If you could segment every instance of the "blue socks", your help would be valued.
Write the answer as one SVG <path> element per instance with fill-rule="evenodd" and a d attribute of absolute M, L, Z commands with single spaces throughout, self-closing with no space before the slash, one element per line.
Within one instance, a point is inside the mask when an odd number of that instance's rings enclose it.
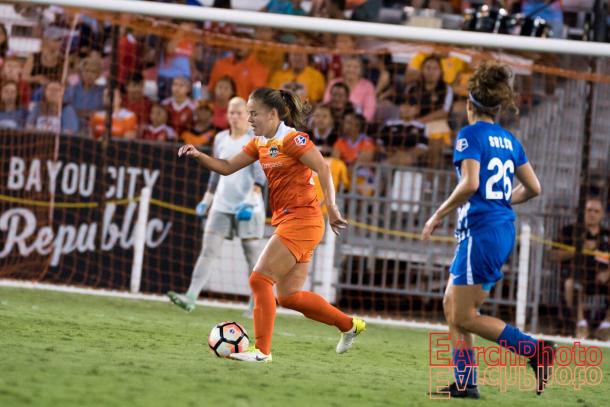
<path fill-rule="evenodd" d="M 459 389 L 468 386 L 476 386 L 477 370 L 475 355 L 473 348 L 464 348 L 460 347 L 460 348 L 453 349 L 453 360 L 455 381 Z"/>
<path fill-rule="evenodd" d="M 496 341 L 499 345 L 519 355 L 527 357 L 531 357 L 535 355 L 538 342 L 538 340 L 524 333 L 517 328 L 507 323 L 504 329 Z"/>

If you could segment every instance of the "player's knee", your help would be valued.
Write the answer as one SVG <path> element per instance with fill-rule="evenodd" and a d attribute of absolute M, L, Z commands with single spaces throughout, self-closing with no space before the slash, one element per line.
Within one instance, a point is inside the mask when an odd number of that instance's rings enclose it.
<path fill-rule="evenodd" d="M 273 280 L 269 277 L 260 272 L 255 272 L 250 275 L 249 280 L 249 284 L 252 290 L 256 291 L 268 285 L 273 286 Z"/>

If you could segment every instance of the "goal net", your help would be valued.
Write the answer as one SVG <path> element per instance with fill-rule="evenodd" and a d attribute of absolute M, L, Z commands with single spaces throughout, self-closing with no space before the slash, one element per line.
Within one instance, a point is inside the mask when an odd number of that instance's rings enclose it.
<path fill-rule="evenodd" d="M 339 187 L 338 201 L 351 226 L 338 238 L 328 232 L 315 254 L 306 286 L 349 312 L 398 320 L 444 322 L 442 299 L 455 249 L 455 215 L 443 221 L 432 242 L 420 242 L 419 235 L 426 220 L 457 184 L 452 159 L 454 136 L 466 123 L 467 81 L 481 61 L 500 60 L 513 68 L 518 115 L 504 115 L 500 121 L 520 139 L 542 183 L 542 196 L 518 208 L 516 248 L 482 311 L 540 333 L 589 336 L 602 335 L 609 304 L 608 182 L 610 175 L 610 58 L 555 52 L 489 48 L 487 34 L 480 35 L 481 45 L 442 45 L 435 40 L 439 30 L 429 30 L 429 38 L 420 40 L 314 32 L 235 23 L 235 14 L 225 22 L 128 13 L 24 4 L 0 4 L 0 21 L 7 35 L 1 57 L 0 144 L 0 278 L 159 294 L 187 289 L 202 243 L 204 221 L 194 210 L 207 188 L 209 171 L 176 156 L 178 147 L 187 141 L 210 153 L 215 133 L 228 128 L 227 103 L 232 96 L 245 97 L 259 85 L 296 91 L 314 107 L 307 130 L 329 162 Z M 238 236 L 223 243 L 202 297 L 243 302 L 249 297 L 248 268 Z M 143 203 L 149 209 L 138 233 L 137 223 Z M 282 15 L 267 14 L 271 25 L 281 25 Z M 143 250 L 140 266 L 134 252 L 139 243 Z M 144 187 L 150 188 L 151 200 L 140 199 Z M 142 273 L 134 288 L 132 272 Z M 268 225 L 262 245 L 274 230 Z M 513 36 L 515 43 L 529 38 Z"/>

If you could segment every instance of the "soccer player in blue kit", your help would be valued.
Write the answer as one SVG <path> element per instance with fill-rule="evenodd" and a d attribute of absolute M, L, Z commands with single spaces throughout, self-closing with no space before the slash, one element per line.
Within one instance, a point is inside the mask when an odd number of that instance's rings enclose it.
<path fill-rule="evenodd" d="M 456 140 L 453 160 L 460 181 L 450 196 L 427 221 L 422 232 L 422 239 L 427 240 L 444 217 L 459 207 L 456 230 L 457 246 L 455 256 L 450 267 L 450 275 L 443 301 L 444 314 L 448 322 L 453 348 L 453 362 L 456 381 L 441 392 L 456 397 L 480 398 L 476 382 L 476 356 L 472 347 L 475 334 L 503 346 L 520 355 L 527 357 L 536 377 L 536 392 L 541 394 L 551 373 L 554 360 L 554 343 L 537 340 L 498 318 L 479 314 L 478 310 L 497 281 L 503 277 L 501 268 L 512 252 L 515 241 L 514 213 L 511 206 L 525 202 L 541 193 L 541 187 L 522 146 L 516 137 L 496 123 L 495 119 L 503 109 L 511 108 L 516 110 L 512 88 L 512 72 L 506 65 L 488 62 L 480 66 L 469 81 L 467 109 L 469 125 L 461 129 Z M 514 175 L 521 184 L 513 188 Z"/>

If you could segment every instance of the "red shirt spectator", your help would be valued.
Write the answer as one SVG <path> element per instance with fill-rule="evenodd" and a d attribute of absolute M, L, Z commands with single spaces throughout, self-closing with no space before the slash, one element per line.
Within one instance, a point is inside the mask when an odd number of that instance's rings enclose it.
<path fill-rule="evenodd" d="M 167 120 L 168 116 L 167 111 L 164 107 L 158 104 L 152 105 L 150 117 L 151 124 L 145 126 L 141 133 L 140 139 L 155 141 L 175 141 L 176 135 L 173 129 L 167 125 Z"/>
<path fill-rule="evenodd" d="M 23 64 L 18 58 L 8 58 L 4 60 L 1 77 L 2 81 L 14 81 L 17 85 L 18 103 L 20 107 L 28 108 L 29 106 L 31 95 L 31 88 L 28 82 L 22 79 L 22 74 Z"/>
<path fill-rule="evenodd" d="M 126 88 L 127 92 L 124 99 L 124 107 L 135 113 L 138 119 L 138 125 L 140 126 L 149 122 L 149 119 L 152 103 L 148 98 L 144 96 L 144 84 L 142 76 L 140 73 L 135 73 L 129 80 Z"/>
<path fill-rule="evenodd" d="M 229 101 L 235 96 L 236 88 L 234 81 L 230 77 L 226 76 L 218 80 L 214 89 L 212 108 L 213 113 L 212 124 L 219 129 L 225 129 L 229 128 L 228 118 L 227 114 Z"/>
<path fill-rule="evenodd" d="M 191 127 L 195 108 L 193 101 L 188 96 L 190 89 L 190 81 L 183 77 L 177 77 L 173 79 L 172 86 L 172 97 L 165 99 L 162 104 L 168 112 L 169 124 L 174 130 L 176 134 L 180 134 Z"/>
<path fill-rule="evenodd" d="M 119 38 L 118 51 L 118 57 L 119 61 L 118 72 L 118 79 L 121 84 L 126 84 L 134 74 L 136 74 L 139 64 L 140 55 L 137 40 L 132 33 L 128 33 Z"/>

